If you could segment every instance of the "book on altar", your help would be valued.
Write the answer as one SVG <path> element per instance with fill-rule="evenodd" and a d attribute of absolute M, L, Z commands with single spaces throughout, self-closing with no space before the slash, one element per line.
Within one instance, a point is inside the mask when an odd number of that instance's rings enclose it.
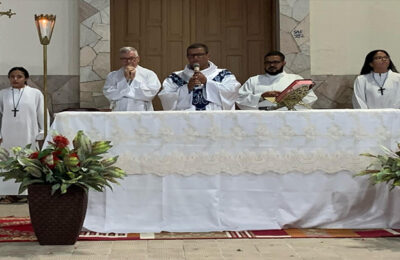
<path fill-rule="evenodd" d="M 299 79 L 294 81 L 278 95 L 275 99 L 276 102 L 278 103 L 282 101 L 291 93 L 297 89 L 301 88 L 307 90 L 307 92 L 314 86 L 314 82 L 310 79 Z"/>

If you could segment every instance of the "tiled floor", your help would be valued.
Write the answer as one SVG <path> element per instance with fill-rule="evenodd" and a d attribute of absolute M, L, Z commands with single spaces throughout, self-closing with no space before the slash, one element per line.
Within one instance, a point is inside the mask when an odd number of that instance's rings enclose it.
<path fill-rule="evenodd" d="M 400 260 L 400 239 L 396 238 L 361 239 L 334 239 L 253 239 L 231 240 L 196 240 L 136 241 L 118 241 L 78 242 L 72 246 L 41 246 L 36 242 L 22 243 L 0 243 L 0 259 L 92 259 L 96 260 L 107 259 L 120 259 L 157 260 L 161 259 L 170 260 L 198 260 L 202 259 L 213 260 L 247 260 L 288 259 L 293 260 L 304 259 L 355 260 L 359 259 L 366 260 L 374 259 L 391 260 Z M 0 216 L 28 216 L 27 204 L 18 205 L 0 205 Z"/>

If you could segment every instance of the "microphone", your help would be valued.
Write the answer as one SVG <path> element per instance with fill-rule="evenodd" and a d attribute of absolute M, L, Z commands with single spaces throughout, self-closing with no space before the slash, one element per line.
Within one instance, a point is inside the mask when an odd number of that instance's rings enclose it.
<path fill-rule="evenodd" d="M 200 64 L 199 63 L 195 63 L 194 62 L 193 67 L 194 72 L 200 72 Z"/>
<path fill-rule="evenodd" d="M 198 63 L 194 63 L 193 65 L 193 69 L 195 73 L 200 72 L 200 64 Z M 201 89 L 202 87 L 202 85 L 196 85 L 195 84 L 194 89 Z"/>

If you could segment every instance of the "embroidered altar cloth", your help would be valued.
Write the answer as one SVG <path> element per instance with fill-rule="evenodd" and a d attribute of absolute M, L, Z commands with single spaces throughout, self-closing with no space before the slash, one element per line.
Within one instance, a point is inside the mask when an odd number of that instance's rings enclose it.
<path fill-rule="evenodd" d="M 288 112 L 284 111 L 203 111 L 201 113 L 192 111 L 183 112 L 175 111 L 151 112 L 95 112 L 64 112 L 57 115 L 51 128 L 72 139 L 78 130 L 84 130 L 92 140 L 112 140 L 113 147 L 110 151 L 111 155 L 119 155 L 118 166 L 126 170 L 128 174 L 152 174 L 163 176 L 170 174 L 190 175 L 197 174 L 214 175 L 222 173 L 232 175 L 245 173 L 258 174 L 272 173 L 285 174 L 290 172 L 311 173 L 318 171 L 333 173 L 341 171 L 357 172 L 363 169 L 370 163 L 370 159 L 358 155 L 366 152 L 379 153 L 381 145 L 394 148 L 397 141 L 400 141 L 400 111 L 392 108 L 387 110 L 317 110 Z"/>

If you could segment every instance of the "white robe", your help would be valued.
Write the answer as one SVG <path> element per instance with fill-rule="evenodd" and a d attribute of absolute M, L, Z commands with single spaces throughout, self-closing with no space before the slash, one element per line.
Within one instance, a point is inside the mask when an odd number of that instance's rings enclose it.
<path fill-rule="evenodd" d="M 251 77 L 247 80 L 239 90 L 239 97 L 236 103 L 237 103 L 240 108 L 244 110 L 259 109 L 259 107 L 269 107 L 273 108 L 277 105 L 266 100 L 262 100 L 261 96 L 264 92 L 271 91 L 283 91 L 287 87 L 295 80 L 303 78 L 299 75 L 293 74 L 289 74 L 285 72 L 281 73 L 276 75 L 263 74 Z M 311 105 L 318 99 L 312 90 L 311 90 L 306 97 L 304 97 L 302 101 L 306 104 Z M 298 110 L 302 109 L 306 109 L 306 107 L 297 104 L 294 108 Z M 279 110 L 287 110 L 287 108 L 282 108 Z"/>
<path fill-rule="evenodd" d="M 32 148 L 37 148 L 37 140 L 44 140 L 44 99 L 41 91 L 37 89 L 27 86 L 23 87 L 25 88 L 19 89 L 14 88 L 14 102 L 16 106 L 21 93 L 22 95 L 17 108 L 16 118 L 13 111 L 14 107 L 13 100 L 12 87 L 0 90 L 0 132 L 2 140 L 1 146 L 10 151 L 10 147 L 19 146 L 23 147 L 28 144 L 32 144 Z M 19 184 L 15 184 L 12 180 L 4 182 L 0 178 L 0 195 L 17 195 Z"/>
<path fill-rule="evenodd" d="M 124 75 L 124 68 L 109 73 L 106 80 L 103 90 L 105 97 L 110 101 L 113 111 L 154 111 L 152 101 L 158 92 L 161 86 L 161 84 L 156 74 L 152 71 L 137 65 L 136 70 L 136 74 L 134 79 L 129 85 Z"/>
<path fill-rule="evenodd" d="M 354 108 L 368 109 L 383 108 L 400 108 L 400 74 L 389 70 L 386 74 L 380 75 L 377 73 L 372 72 L 368 74 L 363 75 L 359 75 L 354 82 L 353 105 Z M 383 96 L 379 90 L 381 85 L 384 89 Z M 387 75 L 387 77 L 383 76 Z"/>
<path fill-rule="evenodd" d="M 228 71 L 223 69 L 219 69 L 216 65 L 209 61 L 209 67 L 200 72 L 208 79 L 205 85 L 204 98 L 211 103 L 206 106 L 206 110 L 233 110 L 235 109 L 234 105 L 237 98 L 237 94 L 240 84 L 236 79 L 234 75 Z M 195 72 L 187 65 L 184 70 L 175 72 L 163 81 L 163 90 L 158 94 L 164 110 L 196 110 L 196 107 L 192 103 L 193 96 L 192 92 L 189 92 L 187 84 Z M 173 79 L 172 75 L 176 75 L 178 78 Z"/>

